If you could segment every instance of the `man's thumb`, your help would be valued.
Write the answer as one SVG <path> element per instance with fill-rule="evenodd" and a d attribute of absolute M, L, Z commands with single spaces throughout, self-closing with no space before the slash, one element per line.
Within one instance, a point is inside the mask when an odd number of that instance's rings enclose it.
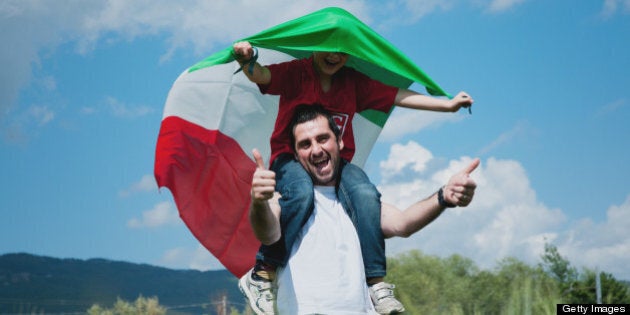
<path fill-rule="evenodd" d="M 477 158 L 471 162 L 463 172 L 467 175 L 470 175 L 480 164 L 480 160 L 481 159 Z"/>
<path fill-rule="evenodd" d="M 266 169 L 263 159 L 260 153 L 257 149 L 253 149 L 252 151 L 254 159 L 256 164 L 259 169 Z"/>

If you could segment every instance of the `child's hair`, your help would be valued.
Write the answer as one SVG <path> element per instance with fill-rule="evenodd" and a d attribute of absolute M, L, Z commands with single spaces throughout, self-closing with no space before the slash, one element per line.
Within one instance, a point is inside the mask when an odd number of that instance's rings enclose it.
<path fill-rule="evenodd" d="M 295 148 L 295 140 L 294 130 L 297 125 L 310 121 L 314 120 L 320 116 L 325 117 L 328 121 L 329 127 L 335 136 L 337 141 L 341 136 L 341 132 L 339 128 L 334 120 L 332 115 L 325 109 L 319 104 L 301 104 L 296 107 L 294 113 L 293 117 L 290 124 L 290 139 L 292 147 Z"/>

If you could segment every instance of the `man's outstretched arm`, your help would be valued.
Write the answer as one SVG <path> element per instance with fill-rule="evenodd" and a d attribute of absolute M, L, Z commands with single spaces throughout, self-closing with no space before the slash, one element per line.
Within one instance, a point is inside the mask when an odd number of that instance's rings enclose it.
<path fill-rule="evenodd" d="M 440 203 L 437 192 L 425 199 L 415 203 L 402 212 L 391 204 L 382 203 L 381 214 L 381 226 L 385 239 L 396 236 L 403 237 L 408 237 L 420 230 L 437 218 L 447 207 L 447 205 L 464 207 L 469 205 L 473 198 L 476 184 L 469 176 L 477 167 L 480 163 L 480 159 L 476 159 L 471 163 L 465 169 L 451 177 L 448 183 L 442 187 L 442 195 L 443 199 Z"/>

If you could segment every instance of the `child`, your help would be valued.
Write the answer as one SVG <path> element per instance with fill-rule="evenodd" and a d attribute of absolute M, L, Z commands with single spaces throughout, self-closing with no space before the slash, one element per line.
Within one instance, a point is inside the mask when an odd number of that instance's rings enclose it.
<path fill-rule="evenodd" d="M 333 113 L 339 124 L 345 146 L 341 154 L 343 159 L 351 161 L 355 149 L 352 122 L 355 113 L 368 109 L 389 112 L 394 105 L 415 109 L 449 112 L 456 112 L 462 107 L 470 107 L 474 101 L 465 93 L 461 92 L 451 100 L 431 97 L 408 90 L 389 86 L 372 79 L 345 65 L 349 55 L 333 52 L 314 52 L 311 57 L 267 66 L 263 66 L 255 62 L 253 47 L 247 42 L 239 42 L 233 45 L 233 52 L 249 80 L 257 84 L 262 94 L 280 95 L 278 115 L 271 138 L 271 168 L 276 174 L 276 189 L 280 194 L 282 236 L 278 242 L 268 246 L 262 245 L 257 255 L 257 261 L 252 271 L 239 280 L 239 287 L 247 297 L 256 314 L 273 314 L 273 296 L 271 287 L 276 267 L 285 265 L 297 234 L 313 211 L 313 186 L 311 178 L 294 158 L 288 126 L 295 107 L 299 104 L 321 104 L 327 110 Z M 351 208 L 357 217 L 353 219 L 359 236 L 369 290 L 377 311 L 381 314 L 391 314 L 404 311 L 404 307 L 393 295 L 393 285 L 383 282 L 386 271 L 385 244 L 380 225 L 381 206 L 380 194 L 364 172 L 358 167 L 350 163 L 344 163 L 337 193 L 346 211 Z"/>

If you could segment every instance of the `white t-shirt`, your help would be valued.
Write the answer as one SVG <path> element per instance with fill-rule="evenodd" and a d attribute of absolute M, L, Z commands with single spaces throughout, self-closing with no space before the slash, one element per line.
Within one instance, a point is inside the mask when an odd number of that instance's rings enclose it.
<path fill-rule="evenodd" d="M 366 283 L 360 245 L 357 233 L 350 219 L 337 199 L 334 187 L 315 186 L 315 207 L 312 215 L 302 229 L 291 251 L 290 259 L 284 268 L 279 268 L 277 280 L 278 289 L 277 296 L 277 307 L 280 314 L 341 314 L 345 315 L 364 314 L 376 314 L 371 303 Z"/>

